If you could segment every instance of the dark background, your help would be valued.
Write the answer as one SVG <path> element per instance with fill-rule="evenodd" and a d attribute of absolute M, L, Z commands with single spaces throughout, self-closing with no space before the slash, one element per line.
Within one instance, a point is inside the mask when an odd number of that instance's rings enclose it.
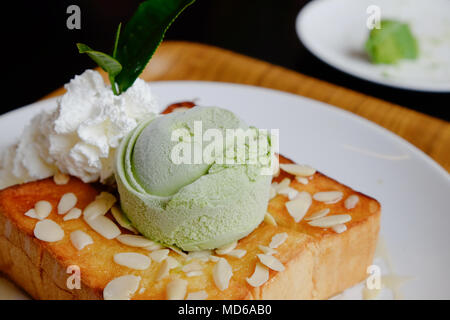
<path fill-rule="evenodd" d="M 0 113 L 28 104 L 68 82 L 74 75 L 94 66 L 88 57 L 77 52 L 75 42 L 83 42 L 100 51 L 110 52 L 116 28 L 119 22 L 125 22 L 130 18 L 140 1 L 136 0 L 89 0 L 73 1 L 61 0 L 19 1 L 2 2 L 2 68 L 7 70 L 4 76 L 3 94 L 7 96 Z M 302 45 L 298 39 L 295 30 L 295 20 L 299 10 L 309 1 L 303 0 L 198 0 L 173 23 L 165 39 L 196 41 L 221 47 L 261 59 L 318 78 L 438 117 L 449 121 L 450 94 L 423 93 L 396 89 L 370 83 L 345 74 L 326 65 L 310 54 Z M 81 30 L 70 30 L 66 28 L 67 7 L 73 3 L 81 7 Z"/>

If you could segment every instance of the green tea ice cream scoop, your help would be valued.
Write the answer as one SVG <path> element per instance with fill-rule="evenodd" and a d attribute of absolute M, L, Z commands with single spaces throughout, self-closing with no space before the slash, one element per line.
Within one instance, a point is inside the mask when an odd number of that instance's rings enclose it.
<path fill-rule="evenodd" d="M 227 149 L 233 149 L 232 155 L 238 154 L 235 144 L 230 145 L 224 142 L 221 151 L 207 161 L 198 157 L 208 148 L 209 143 L 199 141 L 204 133 L 211 129 L 225 137 L 229 128 L 253 133 L 253 137 L 258 137 L 258 131 L 254 128 L 250 128 L 231 112 L 223 109 L 210 107 L 196 107 L 189 110 L 165 115 L 143 122 L 122 141 L 116 159 L 116 176 L 122 209 L 135 227 L 146 237 L 168 246 L 175 246 L 187 251 L 213 249 L 245 237 L 261 223 L 267 209 L 271 176 L 261 174 L 262 164 L 249 161 L 231 164 L 220 160 Z M 178 154 L 182 154 L 183 163 L 173 157 Z M 263 156 L 270 160 L 270 148 Z M 185 154 L 189 149 L 193 152 Z"/>

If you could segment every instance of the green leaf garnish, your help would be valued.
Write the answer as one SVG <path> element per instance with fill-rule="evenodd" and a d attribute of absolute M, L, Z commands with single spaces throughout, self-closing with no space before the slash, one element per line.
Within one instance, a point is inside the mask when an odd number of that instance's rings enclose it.
<path fill-rule="evenodd" d="M 119 23 L 118 30 L 117 28 L 116 34 L 114 46 L 113 53 L 113 58 L 116 58 L 116 55 L 118 43 L 120 35 L 121 29 L 121 25 L 123 24 Z"/>
<path fill-rule="evenodd" d="M 85 53 L 100 66 L 103 70 L 107 72 L 109 76 L 114 94 L 118 95 L 115 85 L 115 77 L 120 73 L 122 69 L 122 65 L 115 59 L 109 55 L 92 49 L 86 45 L 81 43 L 77 43 L 77 46 L 80 53 Z"/>
<path fill-rule="evenodd" d="M 123 65 L 123 71 L 118 75 L 116 79 L 120 92 L 126 91 L 134 82 L 144 69 L 150 59 L 159 45 L 162 41 L 166 31 L 172 23 L 184 9 L 196 0 L 147 0 L 139 5 L 137 10 L 129 22 L 127 23 L 119 40 L 116 57 L 119 62 Z"/>
<path fill-rule="evenodd" d="M 148 0 L 141 3 L 129 22 L 125 26 L 122 33 L 120 23 L 116 33 L 112 56 L 98 51 L 95 51 L 83 44 L 77 44 L 80 53 L 86 53 L 104 70 L 108 73 L 113 91 L 116 95 L 126 91 L 135 81 L 142 72 L 153 55 L 158 46 L 162 41 L 167 30 L 172 23 L 185 8 L 192 4 L 196 0 Z"/>

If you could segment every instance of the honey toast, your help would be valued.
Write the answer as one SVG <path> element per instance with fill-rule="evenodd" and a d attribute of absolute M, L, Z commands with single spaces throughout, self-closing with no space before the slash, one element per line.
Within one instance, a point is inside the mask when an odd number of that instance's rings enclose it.
<path fill-rule="evenodd" d="M 270 200 L 268 207 L 269 217 L 249 235 L 239 241 L 236 248 L 246 253 L 242 256 L 223 255 L 231 267 L 233 273 L 227 288 L 221 292 L 215 283 L 213 272 L 217 259 L 198 259 L 170 250 L 169 256 L 177 260 L 177 264 L 164 278 L 159 277 L 163 262 L 152 261 L 149 267 L 144 270 L 134 270 L 114 262 L 114 254 L 124 252 L 133 252 L 149 255 L 148 249 L 127 246 L 116 239 L 106 239 L 95 231 L 81 218 L 65 221 L 56 209 L 62 196 L 67 193 L 74 193 L 78 199 L 76 207 L 83 210 L 102 191 L 100 186 L 87 184 L 72 176 L 67 184 L 57 185 L 51 178 L 14 186 L 0 191 L 0 270 L 36 299 L 103 299 L 103 290 L 111 280 L 123 275 L 135 275 L 142 279 L 131 299 L 167 299 L 167 285 L 175 279 L 182 279 L 187 281 L 187 293 L 203 292 L 208 299 L 327 299 L 367 278 L 366 268 L 372 263 L 379 230 L 381 206 L 376 200 L 358 192 L 318 172 L 305 179 L 298 179 L 282 170 L 273 182 L 280 183 L 285 180 L 292 189 L 314 195 L 323 192 L 336 191 L 341 193 L 341 199 L 332 204 L 314 197 L 303 219 L 296 223 L 287 209 L 288 195 L 278 194 Z M 34 234 L 34 227 L 39 220 L 23 215 L 40 200 L 47 200 L 52 206 L 52 211 L 48 217 L 59 225 L 65 233 L 61 241 L 47 242 L 37 239 Z M 255 288 L 247 280 L 254 272 L 262 246 L 269 247 L 273 237 L 282 233 L 285 240 L 271 253 L 284 267 L 283 271 L 270 270 L 268 281 Z M 311 225 L 312 217 L 324 211 L 329 216 L 346 214 L 351 217 L 343 229 Z M 75 249 L 69 236 L 75 230 L 82 230 L 92 238 L 93 243 L 80 250 Z M 80 269 L 81 288 L 72 288 L 68 283 L 73 272 L 70 265 Z M 186 271 L 195 262 L 198 272 L 190 274 Z M 357 199 L 350 207 L 346 200 L 351 196 Z M 288 159 L 280 156 L 280 163 L 293 163 Z M 121 228 L 121 234 L 129 234 L 128 230 Z M 184 108 L 193 106 L 189 104 L 179 104 Z M 109 212 L 106 217 L 114 220 Z"/>

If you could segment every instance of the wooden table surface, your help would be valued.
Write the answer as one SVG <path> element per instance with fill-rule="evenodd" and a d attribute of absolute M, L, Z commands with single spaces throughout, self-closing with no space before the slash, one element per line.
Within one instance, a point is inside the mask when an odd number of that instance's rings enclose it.
<path fill-rule="evenodd" d="M 270 88 L 293 93 L 324 102 L 357 114 L 382 126 L 402 137 L 426 153 L 450 173 L 450 123 L 412 110 L 347 89 L 277 66 L 219 48 L 190 42 L 165 41 L 158 49 L 141 77 L 147 81 L 164 80 L 201 80 L 240 83 Z M 44 97 L 45 98 L 62 94 L 65 90 L 61 88 Z"/>

